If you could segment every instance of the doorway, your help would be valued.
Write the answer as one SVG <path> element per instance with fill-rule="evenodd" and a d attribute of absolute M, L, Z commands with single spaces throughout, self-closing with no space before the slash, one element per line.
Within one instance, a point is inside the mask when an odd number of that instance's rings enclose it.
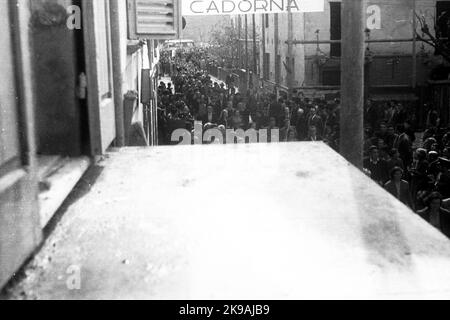
<path fill-rule="evenodd" d="M 90 138 L 89 121 L 85 88 L 85 63 L 83 30 L 71 30 L 66 26 L 67 2 L 57 1 L 50 2 L 32 1 L 32 22 L 31 35 L 33 58 L 33 69 L 35 88 L 35 130 L 36 134 L 39 189 L 39 198 L 41 226 L 45 226 L 63 202 L 90 165 Z M 72 0 L 71 5 L 82 7 L 82 0 Z M 52 19 L 51 25 L 48 19 L 49 14 Z"/>

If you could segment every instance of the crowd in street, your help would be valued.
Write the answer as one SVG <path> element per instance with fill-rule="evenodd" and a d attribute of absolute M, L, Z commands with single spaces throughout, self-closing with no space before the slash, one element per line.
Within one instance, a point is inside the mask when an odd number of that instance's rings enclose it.
<path fill-rule="evenodd" d="M 173 68 L 163 67 L 164 70 L 172 69 L 171 83 L 167 84 L 162 82 L 159 88 L 161 122 L 160 123 L 161 133 L 165 138 L 165 143 L 169 143 L 171 133 L 175 127 L 192 125 L 194 120 L 202 121 L 204 126 L 209 128 L 255 130 L 265 129 L 269 131 L 279 129 L 279 142 L 302 141 L 323 141 L 332 147 L 337 148 L 339 136 L 339 100 L 327 101 L 320 99 L 312 100 L 305 98 L 301 92 L 295 92 L 291 98 L 280 97 L 273 93 L 264 92 L 255 88 L 251 88 L 246 92 L 239 92 L 234 86 L 227 84 L 218 81 L 214 82 L 206 70 L 205 66 L 213 62 L 206 52 L 201 50 L 191 50 L 187 52 L 178 52 L 177 56 L 172 58 L 163 57 L 164 64 L 172 63 Z"/>
<path fill-rule="evenodd" d="M 223 131 L 227 129 L 263 129 L 279 131 L 279 142 L 306 141 L 322 141 L 338 152 L 339 142 L 339 120 L 340 100 L 307 99 L 302 92 L 293 92 L 291 97 L 283 97 L 251 87 L 247 92 L 239 92 L 235 87 L 213 80 L 204 67 L 215 62 L 204 50 L 177 51 L 178 52 L 174 58 L 163 52 L 162 62 L 164 70 L 170 70 L 171 82 L 167 84 L 162 81 L 159 87 L 159 125 L 161 144 L 171 144 L 171 134 L 175 129 L 182 128 L 192 131 L 194 121 L 201 121 L 205 129 L 217 128 Z M 365 115 L 364 170 L 372 179 L 434 226 L 450 237 L 450 132 L 440 124 L 439 113 L 431 106 L 427 107 L 426 130 L 423 135 L 423 141 L 417 141 L 415 126 L 417 122 L 411 110 L 412 106 L 396 101 L 389 101 L 381 104 L 367 101 L 365 108 Z"/>
<path fill-rule="evenodd" d="M 415 211 L 432 225 L 450 237 L 450 129 L 441 124 L 439 113 L 433 106 L 427 106 L 426 128 L 420 141 L 417 141 L 418 137 L 415 127 L 416 121 L 413 110 L 408 106 L 400 102 L 392 101 L 378 105 L 368 100 L 366 110 L 365 150 L 367 157 L 364 161 L 364 169 L 369 176 L 406 205 Z"/>

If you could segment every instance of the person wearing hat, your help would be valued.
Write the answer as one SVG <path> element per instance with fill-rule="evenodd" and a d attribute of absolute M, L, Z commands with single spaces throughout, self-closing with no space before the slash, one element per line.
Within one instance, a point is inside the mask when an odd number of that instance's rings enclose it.
<path fill-rule="evenodd" d="M 206 110 L 206 114 L 201 119 L 204 124 L 210 123 L 215 124 L 218 122 L 218 119 L 215 113 L 214 114 L 214 109 L 212 106 L 208 106 Z"/>
<path fill-rule="evenodd" d="M 379 150 L 377 146 L 371 146 L 369 149 L 369 157 L 364 160 L 363 164 L 363 168 L 370 172 L 370 177 L 376 182 L 382 186 L 388 180 L 386 166 L 387 168 L 386 161 L 379 158 Z"/>
<path fill-rule="evenodd" d="M 387 172 L 391 172 L 391 170 L 395 167 L 399 167 L 403 169 L 404 170 L 405 169 L 403 163 L 403 162 L 400 157 L 400 155 L 397 149 L 393 148 L 388 151 L 388 156 L 386 162 L 386 168 Z M 425 156 L 426 158 L 426 154 L 425 152 Z"/>
<path fill-rule="evenodd" d="M 417 211 L 418 215 L 449 238 L 450 236 L 450 212 L 442 207 L 442 195 L 438 192 L 432 192 L 426 200 L 427 207 L 421 210 Z"/>
<path fill-rule="evenodd" d="M 223 109 L 219 117 L 218 122 L 219 125 L 225 127 L 223 128 L 228 129 L 231 127 L 231 123 L 230 116 L 228 109 Z"/>
<path fill-rule="evenodd" d="M 376 104 L 375 105 L 371 99 L 366 100 L 365 109 L 365 117 L 367 124 L 368 124 L 373 128 L 377 128 L 379 123 L 382 116 L 380 110 L 380 109 Z"/>
<path fill-rule="evenodd" d="M 404 125 L 398 125 L 397 128 L 398 133 L 399 131 L 399 136 L 395 139 L 394 144 L 394 148 L 396 148 L 399 152 L 400 153 L 400 157 L 403 161 L 404 165 L 405 168 L 409 166 L 411 164 L 412 160 L 412 145 L 411 141 L 409 137 L 406 133 L 405 130 Z"/>
<path fill-rule="evenodd" d="M 319 108 L 319 106 L 318 105 L 311 107 L 308 119 L 308 127 L 314 126 L 316 128 L 318 135 L 322 135 L 323 133 L 324 124 L 322 119 L 320 115 L 318 114 Z"/>
<path fill-rule="evenodd" d="M 227 89 L 226 91 L 225 84 L 222 82 L 220 85 L 220 89 L 222 93 L 226 93 Z"/>
<path fill-rule="evenodd" d="M 387 125 L 387 133 L 385 139 L 386 144 L 387 144 L 390 149 L 394 148 L 394 144 L 398 137 L 398 134 L 396 134 L 395 129 L 396 128 L 392 125 Z"/>
<path fill-rule="evenodd" d="M 404 173 L 402 167 L 394 167 L 390 172 L 390 179 L 384 186 L 387 191 L 399 200 L 410 208 L 413 208 L 413 204 L 410 191 L 410 187 L 408 182 L 402 179 Z"/>
<path fill-rule="evenodd" d="M 439 161 L 440 172 L 438 175 L 436 183 L 437 191 L 439 191 L 444 198 L 449 198 L 450 196 L 450 160 L 440 157 L 438 161 Z"/>
<path fill-rule="evenodd" d="M 304 109 L 300 108 L 299 108 L 296 113 L 294 123 L 298 137 L 299 140 L 302 141 L 307 138 L 308 132 L 307 122 L 307 118 Z"/>
<path fill-rule="evenodd" d="M 323 141 L 323 138 L 318 133 L 317 127 L 313 125 L 310 125 L 309 128 L 308 136 L 306 140 L 306 141 L 310 142 L 314 142 Z"/>
<path fill-rule="evenodd" d="M 387 124 L 385 122 L 381 122 L 379 125 L 378 131 L 375 132 L 375 134 L 378 139 L 383 139 L 386 143 L 388 135 Z"/>
<path fill-rule="evenodd" d="M 427 160 L 427 152 L 424 148 L 419 148 L 414 152 L 413 159 L 414 157 L 413 163 L 410 169 L 409 168 L 409 173 L 411 178 L 410 182 L 411 188 L 411 194 L 416 201 L 418 192 L 427 190 L 429 186 L 429 180 L 428 176 L 429 164 Z"/>
<path fill-rule="evenodd" d="M 436 179 L 440 171 L 439 158 L 439 154 L 435 151 L 430 151 L 427 156 L 427 160 L 429 164 L 428 174 L 433 176 Z"/>
<path fill-rule="evenodd" d="M 434 137 L 430 137 L 426 139 L 425 140 L 423 144 L 423 148 L 427 150 L 428 151 L 430 151 L 431 150 L 433 145 L 437 143 L 437 141 Z"/>

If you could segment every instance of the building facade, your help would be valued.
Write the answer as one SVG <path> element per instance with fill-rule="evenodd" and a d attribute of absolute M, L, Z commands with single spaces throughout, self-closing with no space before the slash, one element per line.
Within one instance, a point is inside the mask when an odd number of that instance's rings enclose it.
<path fill-rule="evenodd" d="M 164 39 L 144 36 L 140 39 L 130 38 L 130 1 L 112 0 L 12 0 L 0 2 L 0 23 L 3 31 L 0 35 L 0 248 L 0 289 L 42 242 L 44 229 L 79 180 L 92 164 L 96 164 L 108 148 L 135 145 L 145 146 L 155 144 L 157 140 L 156 91 L 158 75 L 159 45 Z"/>
<path fill-rule="evenodd" d="M 338 91 L 340 83 L 340 67 L 341 45 L 337 43 L 327 43 L 328 40 L 342 40 L 341 27 L 341 2 L 325 0 L 325 11 L 318 13 L 297 13 L 292 15 L 292 64 L 288 63 L 290 56 L 288 43 L 290 39 L 289 20 L 286 14 L 268 14 L 261 17 L 264 21 L 262 32 L 264 40 L 261 46 L 261 77 L 267 85 L 274 85 L 281 90 L 296 89 L 302 90 L 306 95 L 320 95 Z M 366 66 L 366 88 L 375 98 L 390 89 L 407 90 L 426 85 L 432 69 L 442 63 L 438 57 L 434 56 L 434 51 L 430 46 L 415 40 L 415 31 L 420 29 L 414 13 L 425 16 L 430 25 L 434 27 L 434 19 L 450 8 L 450 1 L 420 0 L 367 0 L 367 48 L 368 58 Z M 293 82 L 289 84 L 290 76 Z"/>

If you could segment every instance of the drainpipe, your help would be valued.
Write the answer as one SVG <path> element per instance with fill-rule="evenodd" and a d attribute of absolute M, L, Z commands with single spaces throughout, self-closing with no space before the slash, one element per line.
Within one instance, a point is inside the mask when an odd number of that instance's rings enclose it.
<path fill-rule="evenodd" d="M 112 58 L 113 64 L 113 80 L 115 111 L 116 137 L 116 147 L 125 147 L 125 133 L 124 112 L 123 89 L 123 75 L 122 73 L 123 69 L 121 49 L 122 49 L 120 26 L 120 17 L 119 0 L 110 0 L 110 7 L 111 31 Z"/>

